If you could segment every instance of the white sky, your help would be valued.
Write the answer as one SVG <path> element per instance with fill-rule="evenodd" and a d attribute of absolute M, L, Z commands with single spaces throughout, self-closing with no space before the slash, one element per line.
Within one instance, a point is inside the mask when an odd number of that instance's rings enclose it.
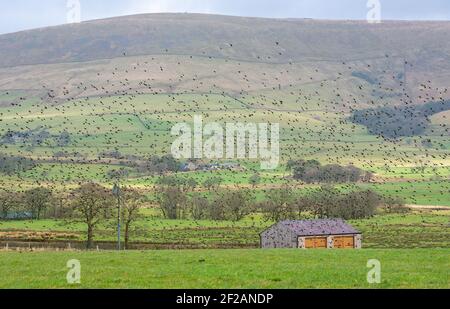
<path fill-rule="evenodd" d="M 142 13 L 173 12 L 188 12 L 246 16 L 286 18 L 350 19 L 365 19 L 368 11 L 367 4 L 368 0 L 126 0 L 79 0 L 81 8 L 81 19 L 86 20 Z M 0 0 L 0 33 L 5 33 L 40 27 L 62 24 L 66 23 L 68 10 L 67 5 L 69 0 Z M 381 2 L 381 19 L 437 20 L 450 20 L 450 0 L 369 0 Z"/>

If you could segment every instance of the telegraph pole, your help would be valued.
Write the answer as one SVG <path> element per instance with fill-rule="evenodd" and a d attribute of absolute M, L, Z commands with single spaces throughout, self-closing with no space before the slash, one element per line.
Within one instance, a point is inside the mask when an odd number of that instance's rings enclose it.
<path fill-rule="evenodd" d="M 112 192 L 116 196 L 117 200 L 117 207 L 118 211 L 117 216 L 117 240 L 117 250 L 120 251 L 121 249 L 121 235 L 120 237 L 121 231 L 121 219 L 120 215 L 121 211 L 120 198 L 120 187 L 117 183 L 115 184 L 114 184 Z"/>

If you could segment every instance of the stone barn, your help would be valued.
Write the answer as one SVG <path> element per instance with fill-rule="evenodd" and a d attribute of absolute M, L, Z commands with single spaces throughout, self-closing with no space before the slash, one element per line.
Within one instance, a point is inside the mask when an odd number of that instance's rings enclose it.
<path fill-rule="evenodd" d="M 313 248 L 361 248 L 361 233 L 341 219 L 322 219 L 318 220 L 286 220 L 273 225 L 260 234 L 260 240 L 261 248 L 300 248 L 304 249 Z"/>

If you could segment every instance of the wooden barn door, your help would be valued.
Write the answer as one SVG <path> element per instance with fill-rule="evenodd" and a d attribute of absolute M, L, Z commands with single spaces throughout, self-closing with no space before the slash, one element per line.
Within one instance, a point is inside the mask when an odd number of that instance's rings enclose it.
<path fill-rule="evenodd" d="M 354 248 L 354 236 L 335 236 L 333 239 L 333 248 Z"/>
<path fill-rule="evenodd" d="M 305 238 L 305 248 L 327 248 L 327 238 L 325 237 L 308 237 L 310 238 Z"/>

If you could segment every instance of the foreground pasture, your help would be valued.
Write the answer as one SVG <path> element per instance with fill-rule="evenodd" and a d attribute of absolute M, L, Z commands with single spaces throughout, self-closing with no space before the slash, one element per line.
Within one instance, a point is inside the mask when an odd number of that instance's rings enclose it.
<path fill-rule="evenodd" d="M 450 288 L 450 249 L 382 249 L 344 250 L 268 250 L 250 249 L 248 250 L 202 250 L 126 252 L 18 252 L 0 252 L 0 288 Z M 66 263 L 71 259 L 78 259 L 81 264 L 81 285 L 68 285 L 66 278 L 68 270 Z M 370 269 L 367 265 L 369 259 L 378 259 L 381 264 L 381 284 L 371 284 L 367 283 L 367 274 Z"/>

